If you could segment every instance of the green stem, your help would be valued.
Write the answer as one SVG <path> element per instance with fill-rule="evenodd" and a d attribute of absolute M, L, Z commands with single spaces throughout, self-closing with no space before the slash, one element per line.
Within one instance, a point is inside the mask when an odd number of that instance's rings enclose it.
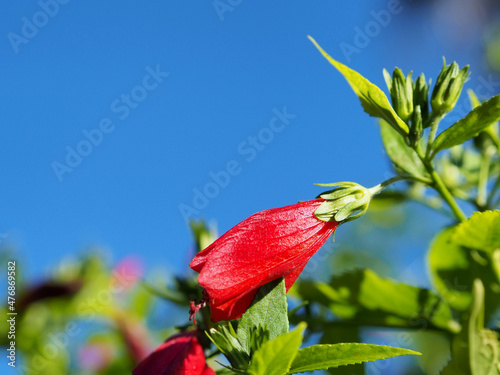
<path fill-rule="evenodd" d="M 367 189 L 372 196 L 377 194 L 379 193 L 388 186 L 394 183 L 401 181 L 408 181 L 408 180 L 420 182 L 426 184 L 433 182 L 429 180 L 421 177 L 410 175 L 399 175 L 394 177 L 393 177 L 371 188 Z"/>
<path fill-rule="evenodd" d="M 500 187 L 500 174 L 497 178 L 495 185 L 493 187 L 490 192 L 490 195 L 486 204 L 488 206 L 486 207 L 491 207 L 495 208 L 497 204 L 494 203 L 494 198 L 497 191 Z"/>
<path fill-rule="evenodd" d="M 435 170 L 430 162 L 428 162 L 423 154 L 421 149 L 415 148 L 418 155 L 425 167 L 431 178 L 433 182 L 432 186 L 440 195 L 443 199 L 448 205 L 452 211 L 455 217 L 460 221 L 466 221 L 467 217 L 466 216 L 456 202 L 453 196 L 448 189 L 437 172 Z"/>
<path fill-rule="evenodd" d="M 478 192 L 476 200 L 476 205 L 479 209 L 484 208 L 487 202 L 487 186 L 489 175 L 489 168 L 491 159 L 488 154 L 482 153 L 481 158 L 478 185 Z"/>
<path fill-rule="evenodd" d="M 489 129 L 485 131 L 489 136 L 496 148 L 498 153 L 500 154 L 500 140 L 499 138 L 491 128 L 491 126 Z"/>
<path fill-rule="evenodd" d="M 428 159 L 430 155 L 432 148 L 432 144 L 435 138 L 438 128 L 439 123 L 444 116 L 444 114 L 436 114 L 432 111 L 431 116 L 431 117 L 429 121 L 430 130 L 428 138 L 427 146 L 426 151 L 426 159 Z"/>

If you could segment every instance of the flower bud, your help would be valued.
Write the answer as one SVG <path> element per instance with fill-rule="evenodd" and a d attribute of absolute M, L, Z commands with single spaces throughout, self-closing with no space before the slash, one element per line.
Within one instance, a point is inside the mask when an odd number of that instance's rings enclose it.
<path fill-rule="evenodd" d="M 221 326 L 217 329 L 211 327 L 209 338 L 228 359 L 232 367 L 239 369 L 246 369 L 250 360 L 249 356 L 245 351 L 236 337 L 236 333 L 230 323 L 229 326 Z"/>
<path fill-rule="evenodd" d="M 391 97 L 392 104 L 395 111 L 402 120 L 406 122 L 410 119 L 413 112 L 413 81 L 411 77 L 412 73 L 411 71 L 406 78 L 403 73 L 399 68 L 395 68 L 391 81 L 386 70 L 384 73 L 387 84 L 388 84 Z"/>
<path fill-rule="evenodd" d="M 411 146 L 415 146 L 420 139 L 421 139 L 423 132 L 423 121 L 421 109 L 420 105 L 416 105 L 413 114 L 412 119 L 412 123 L 410 129 L 409 138 L 409 142 Z"/>
<path fill-rule="evenodd" d="M 414 84 L 413 91 L 413 102 L 415 111 L 418 105 L 420 108 L 420 116 L 423 123 L 426 123 L 429 115 L 428 93 L 429 88 L 426 82 L 423 72 L 417 79 Z"/>
<path fill-rule="evenodd" d="M 353 220 L 364 214 L 368 208 L 372 195 L 369 190 L 358 184 L 350 182 L 342 182 L 331 184 L 317 184 L 320 186 L 335 186 L 335 189 L 320 194 L 319 197 L 326 200 L 316 210 L 314 214 L 319 220 L 326 221 L 345 222 Z"/>
<path fill-rule="evenodd" d="M 460 70 L 458 65 L 455 61 L 450 65 L 446 65 L 445 60 L 443 63 L 443 67 L 438 77 L 432 93 L 431 104 L 432 109 L 438 114 L 443 115 L 452 110 L 456 104 L 468 75 L 469 65 L 466 66 Z"/>

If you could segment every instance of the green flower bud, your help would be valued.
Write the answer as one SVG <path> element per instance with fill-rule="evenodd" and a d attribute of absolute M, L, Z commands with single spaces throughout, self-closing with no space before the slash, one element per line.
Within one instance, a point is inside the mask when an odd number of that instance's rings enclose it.
<path fill-rule="evenodd" d="M 420 139 L 421 139 L 423 132 L 423 120 L 420 105 L 417 105 L 414 110 L 413 114 L 411 128 L 410 126 L 409 141 L 411 146 L 415 146 Z"/>
<path fill-rule="evenodd" d="M 413 81 L 411 77 L 412 73 L 411 71 L 406 78 L 403 73 L 399 68 L 395 68 L 391 81 L 388 76 L 388 72 L 384 72 L 387 85 L 388 83 L 392 104 L 395 111 L 402 120 L 406 122 L 411 118 L 413 111 Z"/>
<path fill-rule="evenodd" d="M 431 96 L 431 108 L 438 114 L 443 115 L 452 110 L 456 104 L 461 93 L 464 84 L 468 76 L 469 65 L 466 66 L 460 70 L 458 65 L 455 61 L 450 65 L 446 65 L 445 60 L 443 63 L 443 67 L 438 77 Z"/>
<path fill-rule="evenodd" d="M 414 84 L 413 91 L 413 102 L 415 110 L 418 105 L 420 108 L 420 116 L 423 122 L 426 123 L 429 115 L 429 110 L 428 97 L 429 87 L 426 81 L 423 72 L 417 79 Z"/>
<path fill-rule="evenodd" d="M 209 338 L 226 357 L 232 366 L 237 369 L 246 369 L 250 360 L 249 356 L 241 345 L 231 324 L 228 327 L 220 325 L 219 330 L 213 328 L 210 329 L 210 335 L 207 335 Z"/>
<path fill-rule="evenodd" d="M 368 208 L 372 195 L 370 191 L 364 187 L 358 184 L 350 182 L 341 182 L 332 184 L 317 184 L 320 186 L 336 186 L 333 190 L 322 193 L 317 197 L 325 200 L 315 212 L 315 216 L 320 220 L 325 221 L 345 222 L 353 220 L 363 215 Z"/>

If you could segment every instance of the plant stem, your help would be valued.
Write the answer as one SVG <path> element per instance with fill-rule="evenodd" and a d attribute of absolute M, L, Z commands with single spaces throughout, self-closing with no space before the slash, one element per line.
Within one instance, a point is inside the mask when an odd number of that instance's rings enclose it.
<path fill-rule="evenodd" d="M 455 217 L 460 221 L 466 221 L 467 217 L 466 216 L 456 202 L 453 196 L 431 164 L 426 158 L 423 154 L 421 148 L 416 147 L 415 150 L 425 167 L 431 178 L 433 183 L 432 186 L 440 195 L 443 199 L 448 205 L 452 211 Z"/>
<path fill-rule="evenodd" d="M 463 222 L 467 220 L 466 216 L 458 205 L 439 175 L 433 168 L 431 165 L 425 165 L 432 178 L 434 182 L 434 187 L 450 207 L 455 216 L 458 220 Z"/>
<path fill-rule="evenodd" d="M 430 126 L 430 131 L 429 133 L 427 145 L 425 158 L 428 159 L 430 155 L 432 147 L 432 144 L 435 138 L 438 128 L 439 123 L 444 116 L 444 114 L 435 114 L 433 111 L 431 114 L 430 122 L 429 120 Z"/>
<path fill-rule="evenodd" d="M 484 208 L 487 202 L 487 186 L 489 175 L 489 168 L 491 159 L 488 154 L 482 152 L 480 167 L 478 183 L 478 192 L 476 200 L 476 206 L 480 209 Z"/>
<path fill-rule="evenodd" d="M 490 195 L 486 204 L 488 208 L 489 207 L 496 207 L 497 204 L 494 203 L 494 197 L 497 191 L 500 187 L 500 174 L 497 178 L 495 185 L 493 187 L 490 192 Z"/>
<path fill-rule="evenodd" d="M 429 183 L 433 182 L 427 179 L 411 175 L 399 175 L 394 177 L 393 177 L 369 189 L 367 189 L 370 193 L 372 196 L 377 194 L 379 193 L 388 186 L 392 184 L 400 181 L 411 180 L 419 182 L 426 184 L 431 184 Z"/>

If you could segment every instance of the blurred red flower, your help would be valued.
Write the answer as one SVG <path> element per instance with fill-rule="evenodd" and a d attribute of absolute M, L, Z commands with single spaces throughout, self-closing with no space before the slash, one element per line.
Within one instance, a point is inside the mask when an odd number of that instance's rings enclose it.
<path fill-rule="evenodd" d="M 337 227 L 339 223 L 334 221 L 320 221 L 313 213 L 326 200 L 317 199 L 280 208 L 270 209 L 254 214 L 231 229 L 204 250 L 198 253 L 189 266 L 199 274 L 199 284 L 203 287 L 206 300 L 210 307 L 212 321 L 237 319 L 244 313 L 251 303 L 259 287 L 280 277 L 284 277 L 287 291 L 293 284 L 309 260 L 325 242 Z M 192 315 L 199 309 L 191 307 Z"/>
<path fill-rule="evenodd" d="M 199 343 L 197 337 L 197 331 L 190 331 L 177 334 L 171 337 L 162 344 L 152 353 L 141 362 L 133 371 L 133 375 L 179 375 L 183 374 L 188 375 L 215 375 L 215 372 L 206 364 L 205 357 L 202 346 Z"/>

